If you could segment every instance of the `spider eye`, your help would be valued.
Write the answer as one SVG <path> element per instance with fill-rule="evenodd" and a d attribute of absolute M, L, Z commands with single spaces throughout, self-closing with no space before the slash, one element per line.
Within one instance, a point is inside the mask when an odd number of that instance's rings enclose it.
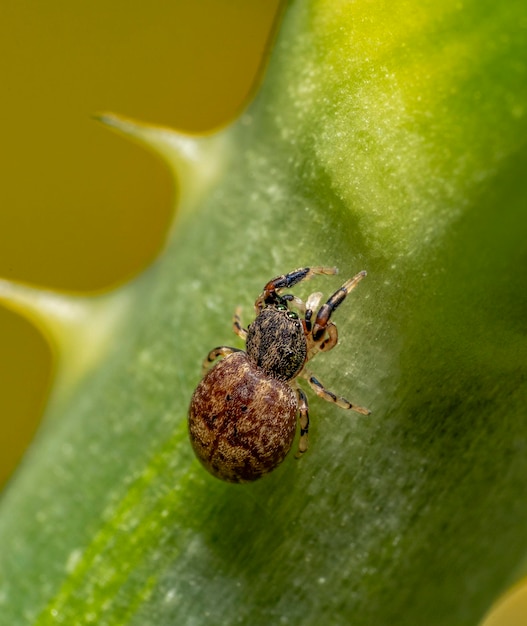
<path fill-rule="evenodd" d="M 298 316 L 296 312 L 292 311 L 288 311 L 287 316 L 291 319 L 298 319 Z"/>
<path fill-rule="evenodd" d="M 286 305 L 282 304 L 279 304 L 276 306 L 277 310 L 283 311 L 287 311 L 288 310 Z"/>

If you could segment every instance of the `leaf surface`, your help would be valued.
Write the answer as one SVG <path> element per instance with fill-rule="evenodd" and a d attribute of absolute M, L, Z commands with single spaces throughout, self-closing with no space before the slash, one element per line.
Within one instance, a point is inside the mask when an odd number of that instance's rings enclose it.
<path fill-rule="evenodd" d="M 526 277 L 527 6 L 522 2 L 392 2 L 296 1 L 288 6 L 262 89 L 240 120 L 214 137 L 194 139 L 112 118 L 104 119 L 160 153 L 180 177 L 181 203 L 171 242 L 154 266 L 116 295 L 85 301 L 77 338 L 78 353 L 93 348 L 82 378 L 67 376 L 70 348 L 61 354 L 57 391 L 39 439 L 4 496 L 0 507 L 0 610 L 6 624 L 246 624 L 475 625 L 521 564 L 527 552 Z M 242 346 L 229 330 L 232 311 L 240 304 L 247 324 L 255 298 L 269 279 L 298 266 L 338 265 L 340 277 L 320 277 L 296 290 L 301 297 L 319 289 L 329 294 L 354 273 L 366 268 L 368 276 L 335 314 L 341 340 L 333 352 L 317 357 L 311 368 L 331 390 L 373 410 L 368 418 L 345 412 L 310 395 L 311 448 L 300 462 L 291 455 L 274 473 L 251 485 L 227 485 L 207 475 L 192 455 L 186 432 L 186 412 L 204 355 L 217 344 Z M 48 325 L 59 346 L 63 345 L 61 325 Z M 28 296 L 35 311 L 43 310 L 34 294 Z"/>

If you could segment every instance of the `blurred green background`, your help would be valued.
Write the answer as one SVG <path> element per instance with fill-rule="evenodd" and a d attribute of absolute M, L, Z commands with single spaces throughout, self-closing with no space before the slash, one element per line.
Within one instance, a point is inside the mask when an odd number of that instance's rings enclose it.
<path fill-rule="evenodd" d="M 0 154 L 0 278 L 67 292 L 98 293 L 127 280 L 151 262 L 163 244 L 172 215 L 174 187 L 166 169 L 150 154 L 110 133 L 91 119 L 93 113 L 104 110 L 194 133 L 206 132 L 227 124 L 244 105 L 258 77 L 263 54 L 279 9 L 280 0 L 210 0 L 162 2 L 131 2 L 21 3 L 5 0 L 0 5 L 0 52 L 2 148 Z M 16 312 L 0 306 L 0 487 L 8 479 L 35 432 L 52 382 L 53 357 L 51 348 L 38 330 Z M 487 626 L 519 626 L 527 623 L 527 594 L 516 589 L 509 603 L 500 607 Z"/>

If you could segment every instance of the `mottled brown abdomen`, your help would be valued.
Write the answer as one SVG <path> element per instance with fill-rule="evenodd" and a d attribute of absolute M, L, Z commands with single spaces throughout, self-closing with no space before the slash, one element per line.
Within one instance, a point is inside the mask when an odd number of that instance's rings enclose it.
<path fill-rule="evenodd" d="M 292 446 L 296 429 L 297 398 L 294 390 L 284 382 L 264 376 L 263 372 L 249 362 L 245 352 L 235 352 L 222 360 L 203 378 L 193 395 L 189 411 L 189 430 L 191 442 L 198 457 L 209 472 L 221 479 L 232 482 L 247 482 L 252 481 L 271 471 L 282 462 Z"/>

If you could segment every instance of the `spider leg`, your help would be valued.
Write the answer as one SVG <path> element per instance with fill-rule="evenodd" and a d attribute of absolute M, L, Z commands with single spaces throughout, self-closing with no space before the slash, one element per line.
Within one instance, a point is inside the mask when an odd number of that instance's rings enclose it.
<path fill-rule="evenodd" d="M 316 344 L 318 348 L 318 351 L 324 351 L 326 352 L 334 348 L 338 341 L 338 332 L 337 327 L 334 323 L 330 321 L 326 326 L 327 336 L 321 343 Z"/>
<path fill-rule="evenodd" d="M 202 375 L 205 375 L 215 360 L 220 357 L 225 357 L 232 353 L 242 351 L 233 347 L 225 346 L 219 346 L 210 351 L 206 358 L 204 360 L 202 366 Z"/>
<path fill-rule="evenodd" d="M 241 339 L 245 341 L 247 337 L 247 333 L 248 333 L 247 329 L 242 326 L 241 319 L 241 307 L 237 307 L 233 316 L 233 330 Z"/>
<path fill-rule="evenodd" d="M 316 341 L 322 338 L 327 327 L 331 316 L 335 310 L 344 300 L 347 296 L 366 275 L 366 271 L 361 271 L 351 279 L 347 280 L 341 288 L 335 292 L 319 310 L 313 325 L 312 334 L 314 340 Z"/>
<path fill-rule="evenodd" d="M 295 458 L 299 458 L 307 451 L 308 447 L 309 414 L 307 397 L 301 388 L 297 388 L 298 399 L 299 403 L 298 407 L 299 409 L 300 437 L 297 451 Z"/>
<path fill-rule="evenodd" d="M 308 348 L 308 353 L 306 362 L 311 360 L 314 356 L 320 352 L 328 352 L 336 346 L 338 342 L 338 330 L 336 325 L 330 321 L 326 327 L 324 336 L 317 341 L 314 340 L 311 333 L 312 327 L 310 316 L 306 316 L 304 324 Z"/>
<path fill-rule="evenodd" d="M 305 372 L 301 375 L 306 378 L 313 391 L 320 397 L 327 401 L 332 402 L 341 408 L 348 410 L 350 409 L 363 415 L 368 415 L 372 412 L 370 410 L 353 404 L 344 398 L 337 396 L 332 392 L 325 388 L 323 384 L 309 372 Z"/>
<path fill-rule="evenodd" d="M 257 313 L 267 304 L 272 304 L 280 301 L 279 291 L 293 286 L 304 280 L 308 280 L 315 275 L 332 275 L 337 273 L 337 268 L 333 267 L 316 266 L 311 268 L 307 267 L 297 269 L 287 274 L 276 277 L 267 283 L 262 292 L 255 302 L 255 308 Z"/>

